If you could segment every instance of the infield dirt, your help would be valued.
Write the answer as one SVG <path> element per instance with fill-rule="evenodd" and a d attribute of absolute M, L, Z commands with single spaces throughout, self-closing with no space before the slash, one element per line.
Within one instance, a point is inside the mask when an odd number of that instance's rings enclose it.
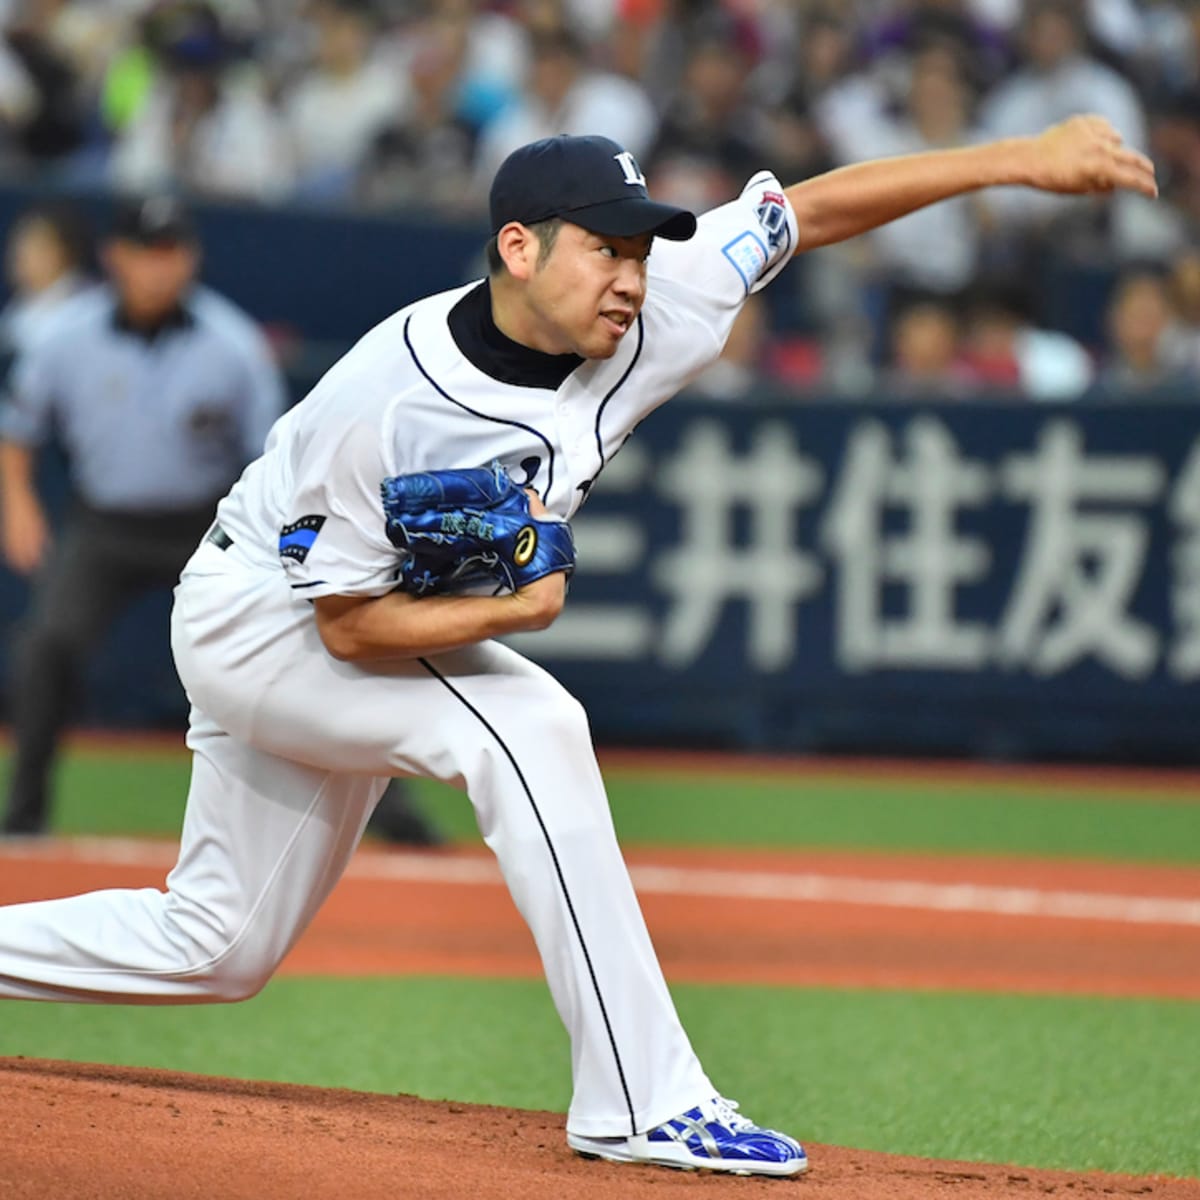
<path fill-rule="evenodd" d="M 712 1197 L 818 1196 L 852 1200 L 1023 1200 L 1027 1197 L 1149 1197 L 1155 1200 L 1198 1200 L 1200 1181 L 1073 1173 L 918 1159 L 810 1144 L 811 1171 L 796 1180 L 757 1180 L 579 1160 L 564 1145 L 561 1115 L 324 1089 L 35 1060 L 5 1059 L 0 1061 L 0 1192 L 8 1200 L 441 1200 L 610 1200 L 679 1200 Z"/>

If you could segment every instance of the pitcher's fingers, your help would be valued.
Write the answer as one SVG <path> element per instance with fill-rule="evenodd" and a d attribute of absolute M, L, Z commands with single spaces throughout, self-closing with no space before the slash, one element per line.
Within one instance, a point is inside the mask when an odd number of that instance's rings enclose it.
<path fill-rule="evenodd" d="M 1114 156 L 1123 162 L 1138 167 L 1153 176 L 1155 169 L 1152 160 L 1144 154 L 1130 147 L 1122 147 L 1114 152 Z"/>
<path fill-rule="evenodd" d="M 1090 113 L 1086 118 L 1092 130 L 1108 144 L 1115 145 L 1120 145 L 1123 141 L 1122 135 L 1111 123 L 1107 118 Z"/>
<path fill-rule="evenodd" d="M 525 486 L 524 490 L 529 498 L 530 508 L 530 514 L 536 518 L 549 515 L 540 497 L 534 488 Z"/>
<path fill-rule="evenodd" d="M 1123 148 L 1114 154 L 1118 169 L 1117 180 L 1120 186 L 1131 188 L 1151 197 L 1156 197 L 1158 193 L 1154 164 L 1147 156 L 1130 148 Z"/>

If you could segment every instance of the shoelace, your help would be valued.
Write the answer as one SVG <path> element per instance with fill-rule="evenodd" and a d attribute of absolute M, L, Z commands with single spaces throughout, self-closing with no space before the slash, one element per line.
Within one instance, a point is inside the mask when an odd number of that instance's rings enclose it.
<path fill-rule="evenodd" d="M 713 1114 L 717 1121 L 735 1133 L 759 1128 L 752 1121 L 739 1113 L 739 1103 L 717 1095 L 711 1102 Z"/>

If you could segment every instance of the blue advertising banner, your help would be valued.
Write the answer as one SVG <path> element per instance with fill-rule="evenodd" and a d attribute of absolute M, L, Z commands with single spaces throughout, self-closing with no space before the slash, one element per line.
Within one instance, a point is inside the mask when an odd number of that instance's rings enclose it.
<path fill-rule="evenodd" d="M 1200 409 L 1184 404 L 1084 407 L 1005 404 L 719 406 L 678 399 L 651 417 L 602 476 L 575 525 L 580 563 L 566 611 L 552 629 L 513 643 L 549 667 L 586 701 L 601 739 L 718 741 L 764 748 L 928 750 L 1006 755 L 1057 754 L 1196 761 L 1200 752 Z"/>
<path fill-rule="evenodd" d="M 552 628 L 511 643 L 546 666 L 586 703 L 597 741 L 839 752 L 924 753 L 1198 763 L 1200 752 L 1200 405 L 1152 403 L 1092 406 L 813 403 L 722 405 L 679 397 L 651 416 L 605 470 L 574 525 L 580 560 L 566 609 Z M 121 622 L 94 662 L 84 721 L 106 724 L 181 725 L 187 710 L 169 658 L 165 595 L 149 599 Z M 24 582 L 0 570 L 0 667 L 6 667 L 27 594 Z"/>

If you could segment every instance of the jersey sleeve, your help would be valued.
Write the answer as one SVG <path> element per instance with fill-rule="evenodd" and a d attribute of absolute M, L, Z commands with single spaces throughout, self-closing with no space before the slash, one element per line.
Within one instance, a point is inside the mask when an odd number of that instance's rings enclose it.
<path fill-rule="evenodd" d="M 649 260 L 647 297 L 644 311 L 653 333 L 646 336 L 651 349 L 641 366 L 644 395 L 652 398 L 644 412 L 676 393 L 720 356 L 734 323 L 748 296 L 765 286 L 789 262 L 797 244 L 797 220 L 783 188 L 771 173 L 756 174 L 736 199 L 700 216 L 696 235 L 686 243 L 656 239 Z"/>
<path fill-rule="evenodd" d="M 769 172 L 760 172 L 750 180 L 737 198 L 700 216 L 695 236 L 687 242 L 656 241 L 650 258 L 652 286 L 691 294 L 695 301 L 712 308 L 738 308 L 749 295 L 760 290 L 780 272 L 794 254 L 798 238 L 796 217 L 779 180 Z"/>
<path fill-rule="evenodd" d="M 278 551 L 291 588 L 306 598 L 334 595 L 380 596 L 394 589 L 401 557 L 386 537 L 380 485 L 388 473 L 383 455 L 383 442 L 377 425 L 365 420 L 350 424 L 338 437 L 310 440 L 294 470 L 294 484 L 289 512 L 279 530 Z"/>

